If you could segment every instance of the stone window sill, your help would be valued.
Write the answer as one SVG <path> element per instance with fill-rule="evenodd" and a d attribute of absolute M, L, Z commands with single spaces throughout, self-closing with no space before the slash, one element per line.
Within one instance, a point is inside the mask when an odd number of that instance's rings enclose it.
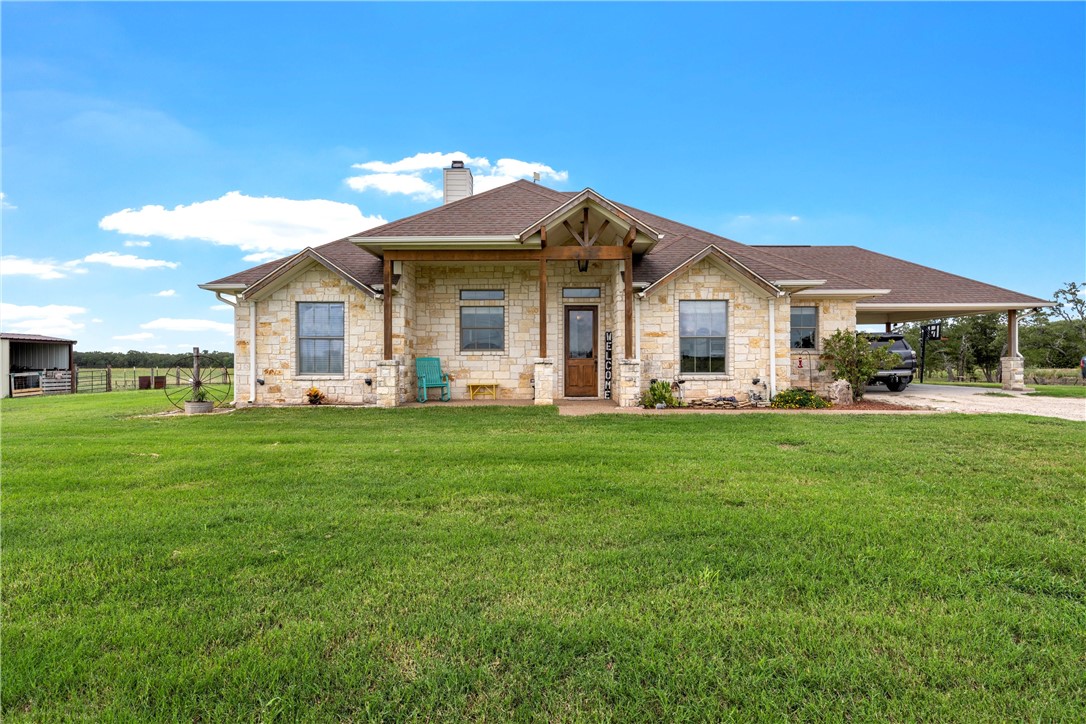
<path fill-rule="evenodd" d="M 460 352 L 460 356 L 469 357 L 487 356 L 492 357 L 503 357 L 508 356 L 507 352 L 503 350 L 463 350 Z"/>
<path fill-rule="evenodd" d="M 348 378 L 344 375 L 332 376 L 326 375 L 298 375 L 293 379 L 304 381 L 342 381 Z"/>
<path fill-rule="evenodd" d="M 734 375 L 711 373 L 681 373 L 678 378 L 685 380 L 710 381 L 731 381 L 735 379 Z"/>

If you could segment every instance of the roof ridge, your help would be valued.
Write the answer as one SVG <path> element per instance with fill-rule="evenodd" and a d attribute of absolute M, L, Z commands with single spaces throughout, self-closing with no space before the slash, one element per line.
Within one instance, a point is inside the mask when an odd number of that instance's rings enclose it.
<path fill-rule="evenodd" d="M 392 221 L 380 226 L 367 229 L 351 236 L 358 236 L 367 235 L 376 236 L 375 232 L 379 230 L 389 230 L 397 228 L 406 223 L 445 209 L 454 208 L 477 199 L 486 197 L 519 185 L 523 186 L 534 187 L 539 184 L 529 184 L 525 179 L 518 179 L 511 183 L 501 185 L 478 194 L 473 194 L 449 203 L 445 203 L 403 218 Z"/>

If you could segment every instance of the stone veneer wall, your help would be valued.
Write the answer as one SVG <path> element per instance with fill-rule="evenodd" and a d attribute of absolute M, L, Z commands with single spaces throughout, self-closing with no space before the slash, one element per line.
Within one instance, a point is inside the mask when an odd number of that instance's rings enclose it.
<path fill-rule="evenodd" d="M 642 361 L 641 388 L 647 388 L 651 379 L 672 380 L 681 376 L 685 381 L 684 392 L 687 399 L 736 394 L 754 389 L 765 394 L 768 389 L 770 360 L 768 339 L 769 303 L 775 303 L 776 366 L 778 390 L 788 386 L 788 343 L 790 322 L 786 298 L 772 300 L 750 289 L 716 263 L 707 259 L 696 264 L 664 286 L 648 293 L 640 303 L 640 357 Z M 679 373 L 679 302 L 690 300 L 728 300 L 727 374 Z M 751 380 L 760 376 L 767 386 L 755 388 Z"/>
<path fill-rule="evenodd" d="M 822 339 L 830 336 L 839 329 L 855 331 L 856 325 L 855 301 L 826 299 L 819 300 L 809 299 L 795 299 L 792 306 L 814 306 L 818 308 L 817 317 L 817 333 L 818 347 L 811 350 L 790 350 L 790 384 L 794 387 L 809 389 L 825 396 L 829 384 L 833 382 L 831 370 L 819 371 L 819 357 Z M 788 323 L 790 327 L 790 310 Z M 789 339 L 785 344 L 791 344 Z"/>
<path fill-rule="evenodd" d="M 329 403 L 358 404 L 375 404 L 374 386 L 366 386 L 364 379 L 376 379 L 377 363 L 383 356 L 383 321 L 382 302 L 359 290 L 334 273 L 314 264 L 267 297 L 257 302 L 257 376 L 265 380 L 265 385 L 256 387 L 256 404 L 304 404 L 306 389 L 314 385 L 327 395 Z M 297 302 L 343 302 L 345 306 L 344 375 L 301 376 L 297 374 L 296 307 Z M 250 393 L 249 346 L 250 303 L 242 301 L 235 310 L 235 401 L 240 405 L 246 404 Z"/>
<path fill-rule="evenodd" d="M 534 395 L 532 384 L 539 351 L 538 264 L 489 264 L 485 265 L 418 263 L 414 267 L 416 317 L 414 324 L 414 354 L 441 357 L 443 368 L 452 378 L 453 398 L 467 397 L 467 383 L 493 381 L 499 384 L 499 397 L 509 399 L 531 399 Z M 554 395 L 564 397 L 564 315 L 560 311 L 564 306 L 575 304 L 599 307 L 599 392 L 603 394 L 603 364 L 604 336 L 607 329 L 616 332 L 615 339 L 621 339 L 621 330 L 616 330 L 611 299 L 617 265 L 613 262 L 593 262 L 586 273 L 578 272 L 575 262 L 556 261 L 548 263 L 548 359 L 554 360 Z M 460 351 L 460 311 L 461 306 L 503 306 L 505 311 L 505 349 L 498 351 Z M 502 301 L 460 301 L 460 290 L 500 289 L 506 293 Z M 566 300 L 561 296 L 564 287 L 599 287 L 602 295 L 597 299 Z M 615 371 L 621 356 L 621 348 L 616 345 L 613 360 Z"/>

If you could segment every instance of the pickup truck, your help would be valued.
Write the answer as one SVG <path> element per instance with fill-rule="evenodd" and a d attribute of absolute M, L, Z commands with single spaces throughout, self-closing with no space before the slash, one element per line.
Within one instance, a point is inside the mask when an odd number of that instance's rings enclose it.
<path fill-rule="evenodd" d="M 868 384 L 883 384 L 892 392 L 901 392 L 912 380 L 917 368 L 917 357 L 916 353 L 907 342 L 902 334 L 892 333 L 885 333 L 871 336 L 870 341 L 872 348 L 879 347 L 889 347 L 890 351 L 897 354 L 901 360 L 895 368 L 887 370 L 881 370 L 872 377 Z"/>

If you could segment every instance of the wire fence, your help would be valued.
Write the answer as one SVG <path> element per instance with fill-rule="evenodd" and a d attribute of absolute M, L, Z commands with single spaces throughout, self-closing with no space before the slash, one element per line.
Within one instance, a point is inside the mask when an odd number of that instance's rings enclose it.
<path fill-rule="evenodd" d="M 165 388 L 189 384 L 181 371 L 175 368 L 77 368 L 77 393 L 96 393 L 116 391 L 147 390 L 161 390 Z M 229 384 L 232 370 L 216 369 L 205 372 L 206 382 Z"/>

